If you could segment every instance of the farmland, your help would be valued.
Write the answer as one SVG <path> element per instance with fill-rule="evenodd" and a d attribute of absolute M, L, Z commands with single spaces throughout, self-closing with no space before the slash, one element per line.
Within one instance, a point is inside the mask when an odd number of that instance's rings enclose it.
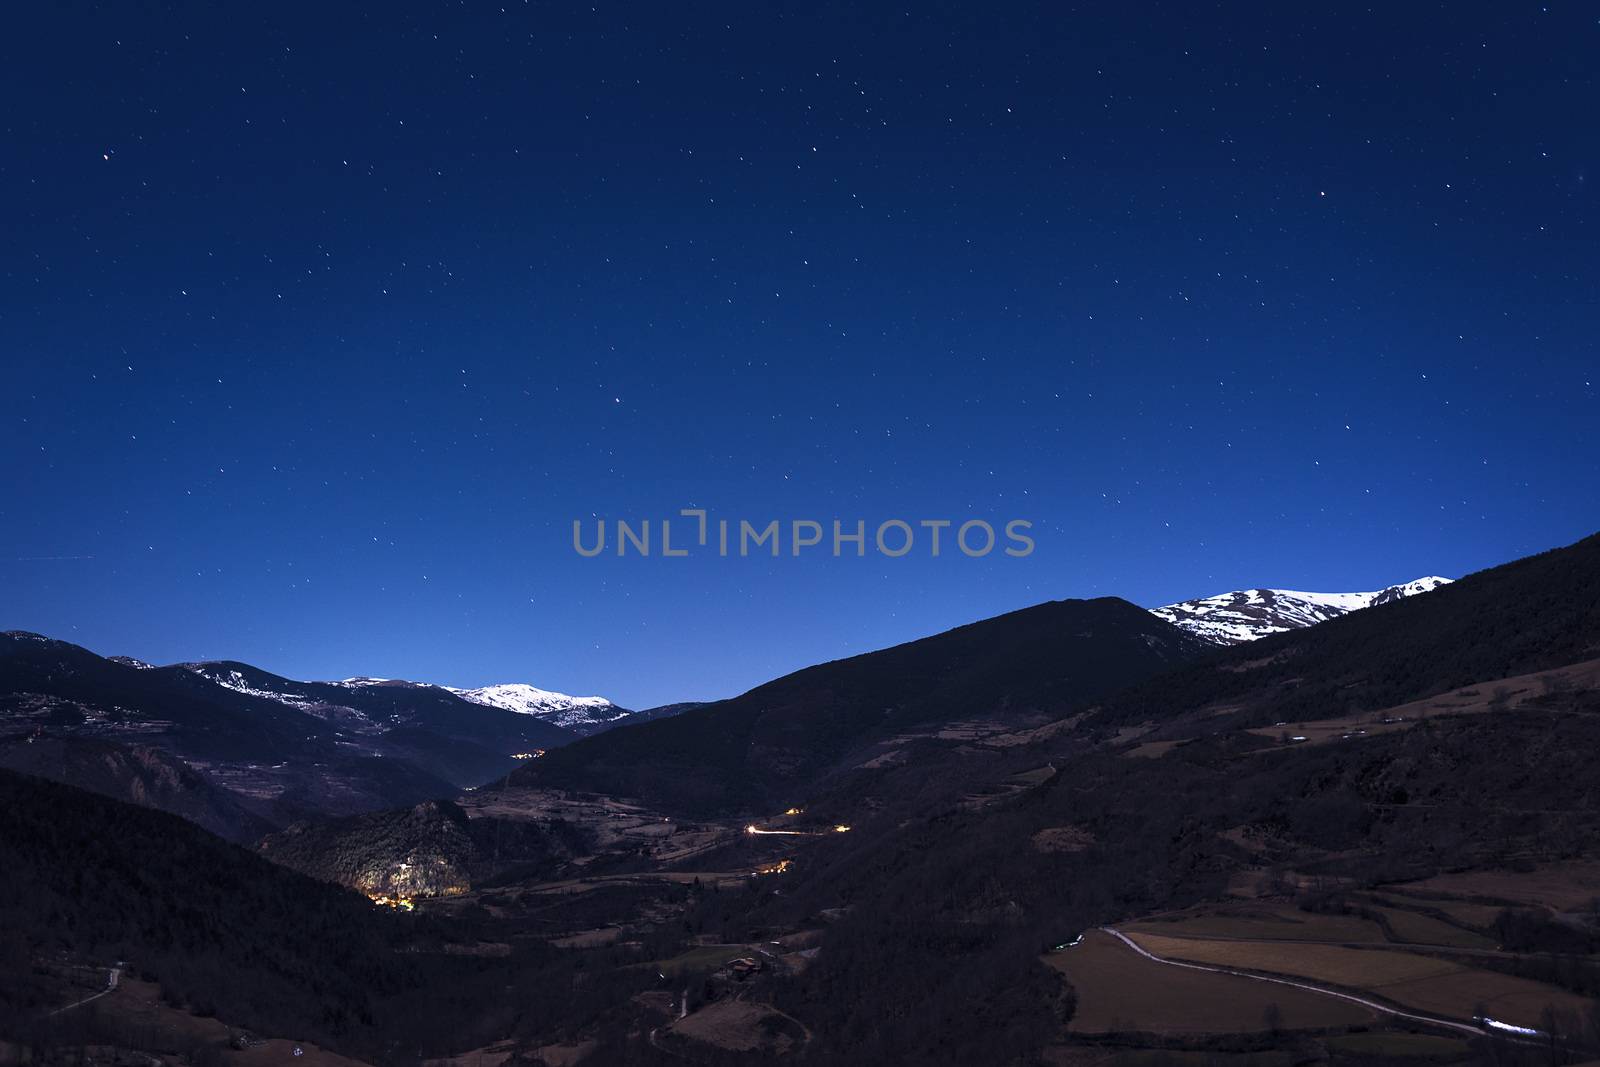
<path fill-rule="evenodd" d="M 1279 908 L 1243 908 L 1187 913 L 1177 916 L 1152 918 L 1126 924 L 1121 928 L 1131 934 L 1136 932 L 1183 937 L 1211 937 L 1223 939 L 1258 939 L 1288 941 L 1381 943 L 1385 940 L 1381 926 L 1369 919 L 1340 915 L 1311 915 L 1286 906 Z"/>
<path fill-rule="evenodd" d="M 1568 1011 L 1586 1011 L 1590 1002 L 1571 993 L 1517 977 L 1473 968 L 1449 960 L 1402 951 L 1330 945 L 1260 941 L 1215 940 L 1137 933 L 1129 935 L 1144 949 L 1161 957 L 1307 979 L 1320 984 L 1364 992 L 1416 1011 L 1469 1021 L 1481 1004 L 1495 1018 L 1526 1027 L 1537 1027 L 1547 1007 Z"/>
<path fill-rule="evenodd" d="M 1512 902 L 1562 911 L 1576 911 L 1588 908 L 1600 895 L 1600 862 L 1586 861 L 1551 865 L 1528 871 L 1504 870 L 1479 870 L 1444 874 L 1394 887 L 1414 895 L 1464 898 L 1476 901 Z"/>
<path fill-rule="evenodd" d="M 1046 955 L 1045 962 L 1065 975 L 1078 994 L 1077 1010 L 1068 1029 L 1075 1033 L 1137 1032 L 1192 1035 L 1236 1033 L 1269 1030 L 1269 1009 L 1276 1004 L 1280 1026 L 1311 1029 L 1357 1025 L 1375 1021 L 1375 1013 L 1356 1005 L 1292 988 L 1276 987 L 1242 978 L 1170 967 L 1145 959 L 1108 933 L 1092 930 L 1078 945 Z"/>

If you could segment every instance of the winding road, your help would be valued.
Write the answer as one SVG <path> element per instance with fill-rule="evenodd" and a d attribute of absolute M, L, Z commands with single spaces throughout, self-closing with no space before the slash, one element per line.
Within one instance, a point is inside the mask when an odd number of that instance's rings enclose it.
<path fill-rule="evenodd" d="M 1258 974 L 1224 967 L 1180 961 L 1153 954 L 1113 927 L 1101 927 L 1102 931 L 1116 938 L 1143 957 L 1158 964 L 1243 978 L 1287 986 L 1347 1001 L 1384 1014 L 1425 1024 L 1449 1029 L 1476 1037 L 1482 1037 L 1485 1031 L 1476 1025 L 1438 1017 L 1408 1012 L 1377 1001 L 1306 982 Z"/>
<path fill-rule="evenodd" d="M 52 1017 L 100 998 L 114 991 L 118 986 L 120 980 L 121 966 L 108 968 L 107 986 L 99 992 L 50 1012 L 46 1017 Z"/>

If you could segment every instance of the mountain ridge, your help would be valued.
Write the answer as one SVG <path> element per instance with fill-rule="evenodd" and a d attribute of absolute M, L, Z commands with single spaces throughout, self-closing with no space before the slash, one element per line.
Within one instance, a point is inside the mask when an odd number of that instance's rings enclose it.
<path fill-rule="evenodd" d="M 75 644 L 22 630 L 0 634 L 0 758 L 32 772 L 181 814 L 203 813 L 209 827 L 237 841 L 255 837 L 259 818 L 277 827 L 307 817 L 347 814 L 416 803 L 496 779 L 515 766 L 517 754 L 560 747 L 578 735 L 537 719 L 468 701 L 439 688 L 357 690 L 293 681 L 234 660 L 159 666 L 106 658 Z M 153 748 L 168 754 L 171 762 L 152 763 Z"/>
<path fill-rule="evenodd" d="M 513 785 L 551 786 L 642 798 L 688 812 L 753 810 L 799 794 L 858 755 L 921 725 L 967 719 L 1036 724 L 1061 707 L 1105 694 L 1207 652 L 1212 646 L 1123 599 L 1107 598 L 1050 601 L 876 651 L 814 665 L 766 683 L 736 697 L 696 707 L 692 713 L 590 737 L 515 770 L 508 780 Z"/>
<path fill-rule="evenodd" d="M 1153 614 L 1216 645 L 1230 646 L 1313 625 L 1360 610 L 1426 593 L 1451 583 L 1452 579 L 1431 575 L 1368 592 L 1327 593 L 1261 587 L 1220 593 L 1150 609 Z"/>

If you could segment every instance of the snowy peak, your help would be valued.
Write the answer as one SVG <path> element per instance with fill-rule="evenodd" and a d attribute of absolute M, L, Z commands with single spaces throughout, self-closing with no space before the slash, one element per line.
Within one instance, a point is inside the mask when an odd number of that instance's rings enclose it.
<path fill-rule="evenodd" d="M 1153 614 L 1214 644 L 1232 645 L 1291 630 L 1307 627 L 1354 611 L 1424 593 L 1451 582 L 1446 577 L 1428 576 L 1373 592 L 1325 593 L 1275 589 L 1238 590 L 1152 609 Z"/>
<path fill-rule="evenodd" d="M 601 696 L 572 696 L 520 683 L 503 684 L 467 689 L 402 679 L 358 676 L 327 683 L 298 683 L 263 675 L 279 684 L 257 681 L 246 673 L 254 670 L 241 664 L 208 663 L 182 665 L 217 683 L 247 694 L 269 697 L 299 708 L 308 698 L 294 687 L 310 686 L 325 694 L 332 688 L 351 692 L 350 700 L 357 700 L 355 693 L 375 693 L 398 690 L 443 694 L 474 704 L 525 715 L 584 736 L 613 726 L 632 713 Z"/>
<path fill-rule="evenodd" d="M 595 732 L 631 713 L 605 698 L 598 696 L 572 696 L 520 683 L 494 685 L 470 690 L 451 688 L 451 692 L 469 701 L 536 717 L 553 724 L 585 734 Z"/>
<path fill-rule="evenodd" d="M 1375 594 L 1369 606 L 1374 606 L 1426 592 L 1451 583 L 1451 579 L 1438 576 L 1429 576 L 1406 583 L 1389 587 Z"/>

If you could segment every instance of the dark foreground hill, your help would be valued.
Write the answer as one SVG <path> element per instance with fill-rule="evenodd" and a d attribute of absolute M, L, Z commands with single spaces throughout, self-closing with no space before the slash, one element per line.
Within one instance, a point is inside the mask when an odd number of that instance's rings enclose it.
<path fill-rule="evenodd" d="M 158 983 L 167 1004 L 264 1035 L 308 1040 L 375 1064 L 402 1064 L 486 1044 L 510 1031 L 521 1020 L 583 1019 L 593 1015 L 597 1004 L 624 1003 L 655 978 L 639 970 L 598 978 L 540 941 L 524 941 L 505 954 L 474 953 L 489 929 L 482 909 L 444 916 L 379 907 L 357 893 L 303 875 L 214 836 L 177 817 L 26 775 L 0 769 L 0 1043 L 0 1050 L 32 1049 L 46 1063 L 81 1062 L 87 1033 L 97 1042 L 161 1053 L 153 1035 L 116 1027 L 114 1011 L 95 1024 L 79 1009 L 53 1020 L 48 1012 L 82 993 L 63 994 L 47 975 L 56 964 L 125 965 L 128 975 Z"/>
<path fill-rule="evenodd" d="M 1097 698 L 1209 651 L 1211 646 L 1125 601 L 1108 598 L 1050 602 L 877 652 L 807 668 L 728 700 L 700 707 L 670 719 L 615 730 L 552 753 L 511 775 L 513 784 L 563 787 L 641 798 L 668 808 L 695 813 L 762 811 L 806 793 L 808 786 L 852 753 L 899 733 L 933 724 L 996 718 L 1021 724 L 1048 719 L 1068 706 Z"/>
<path fill-rule="evenodd" d="M 0 770 L 0 866 L 7 888 L 0 896 L 0 926 L 12 950 L 24 946 L 23 958 L 58 953 L 105 961 L 124 960 L 159 979 L 175 1001 L 216 1012 L 233 1022 L 265 1028 L 312 1025 L 323 1034 L 340 1034 L 372 1017 L 381 997 L 401 991 L 411 979 L 394 962 L 395 929 L 362 897 L 279 867 L 175 817 L 34 778 Z M 25 973 L 6 975 L 7 989 L 0 996 L 0 1029 L 15 1033 L 40 1012 L 29 1000 Z"/>

